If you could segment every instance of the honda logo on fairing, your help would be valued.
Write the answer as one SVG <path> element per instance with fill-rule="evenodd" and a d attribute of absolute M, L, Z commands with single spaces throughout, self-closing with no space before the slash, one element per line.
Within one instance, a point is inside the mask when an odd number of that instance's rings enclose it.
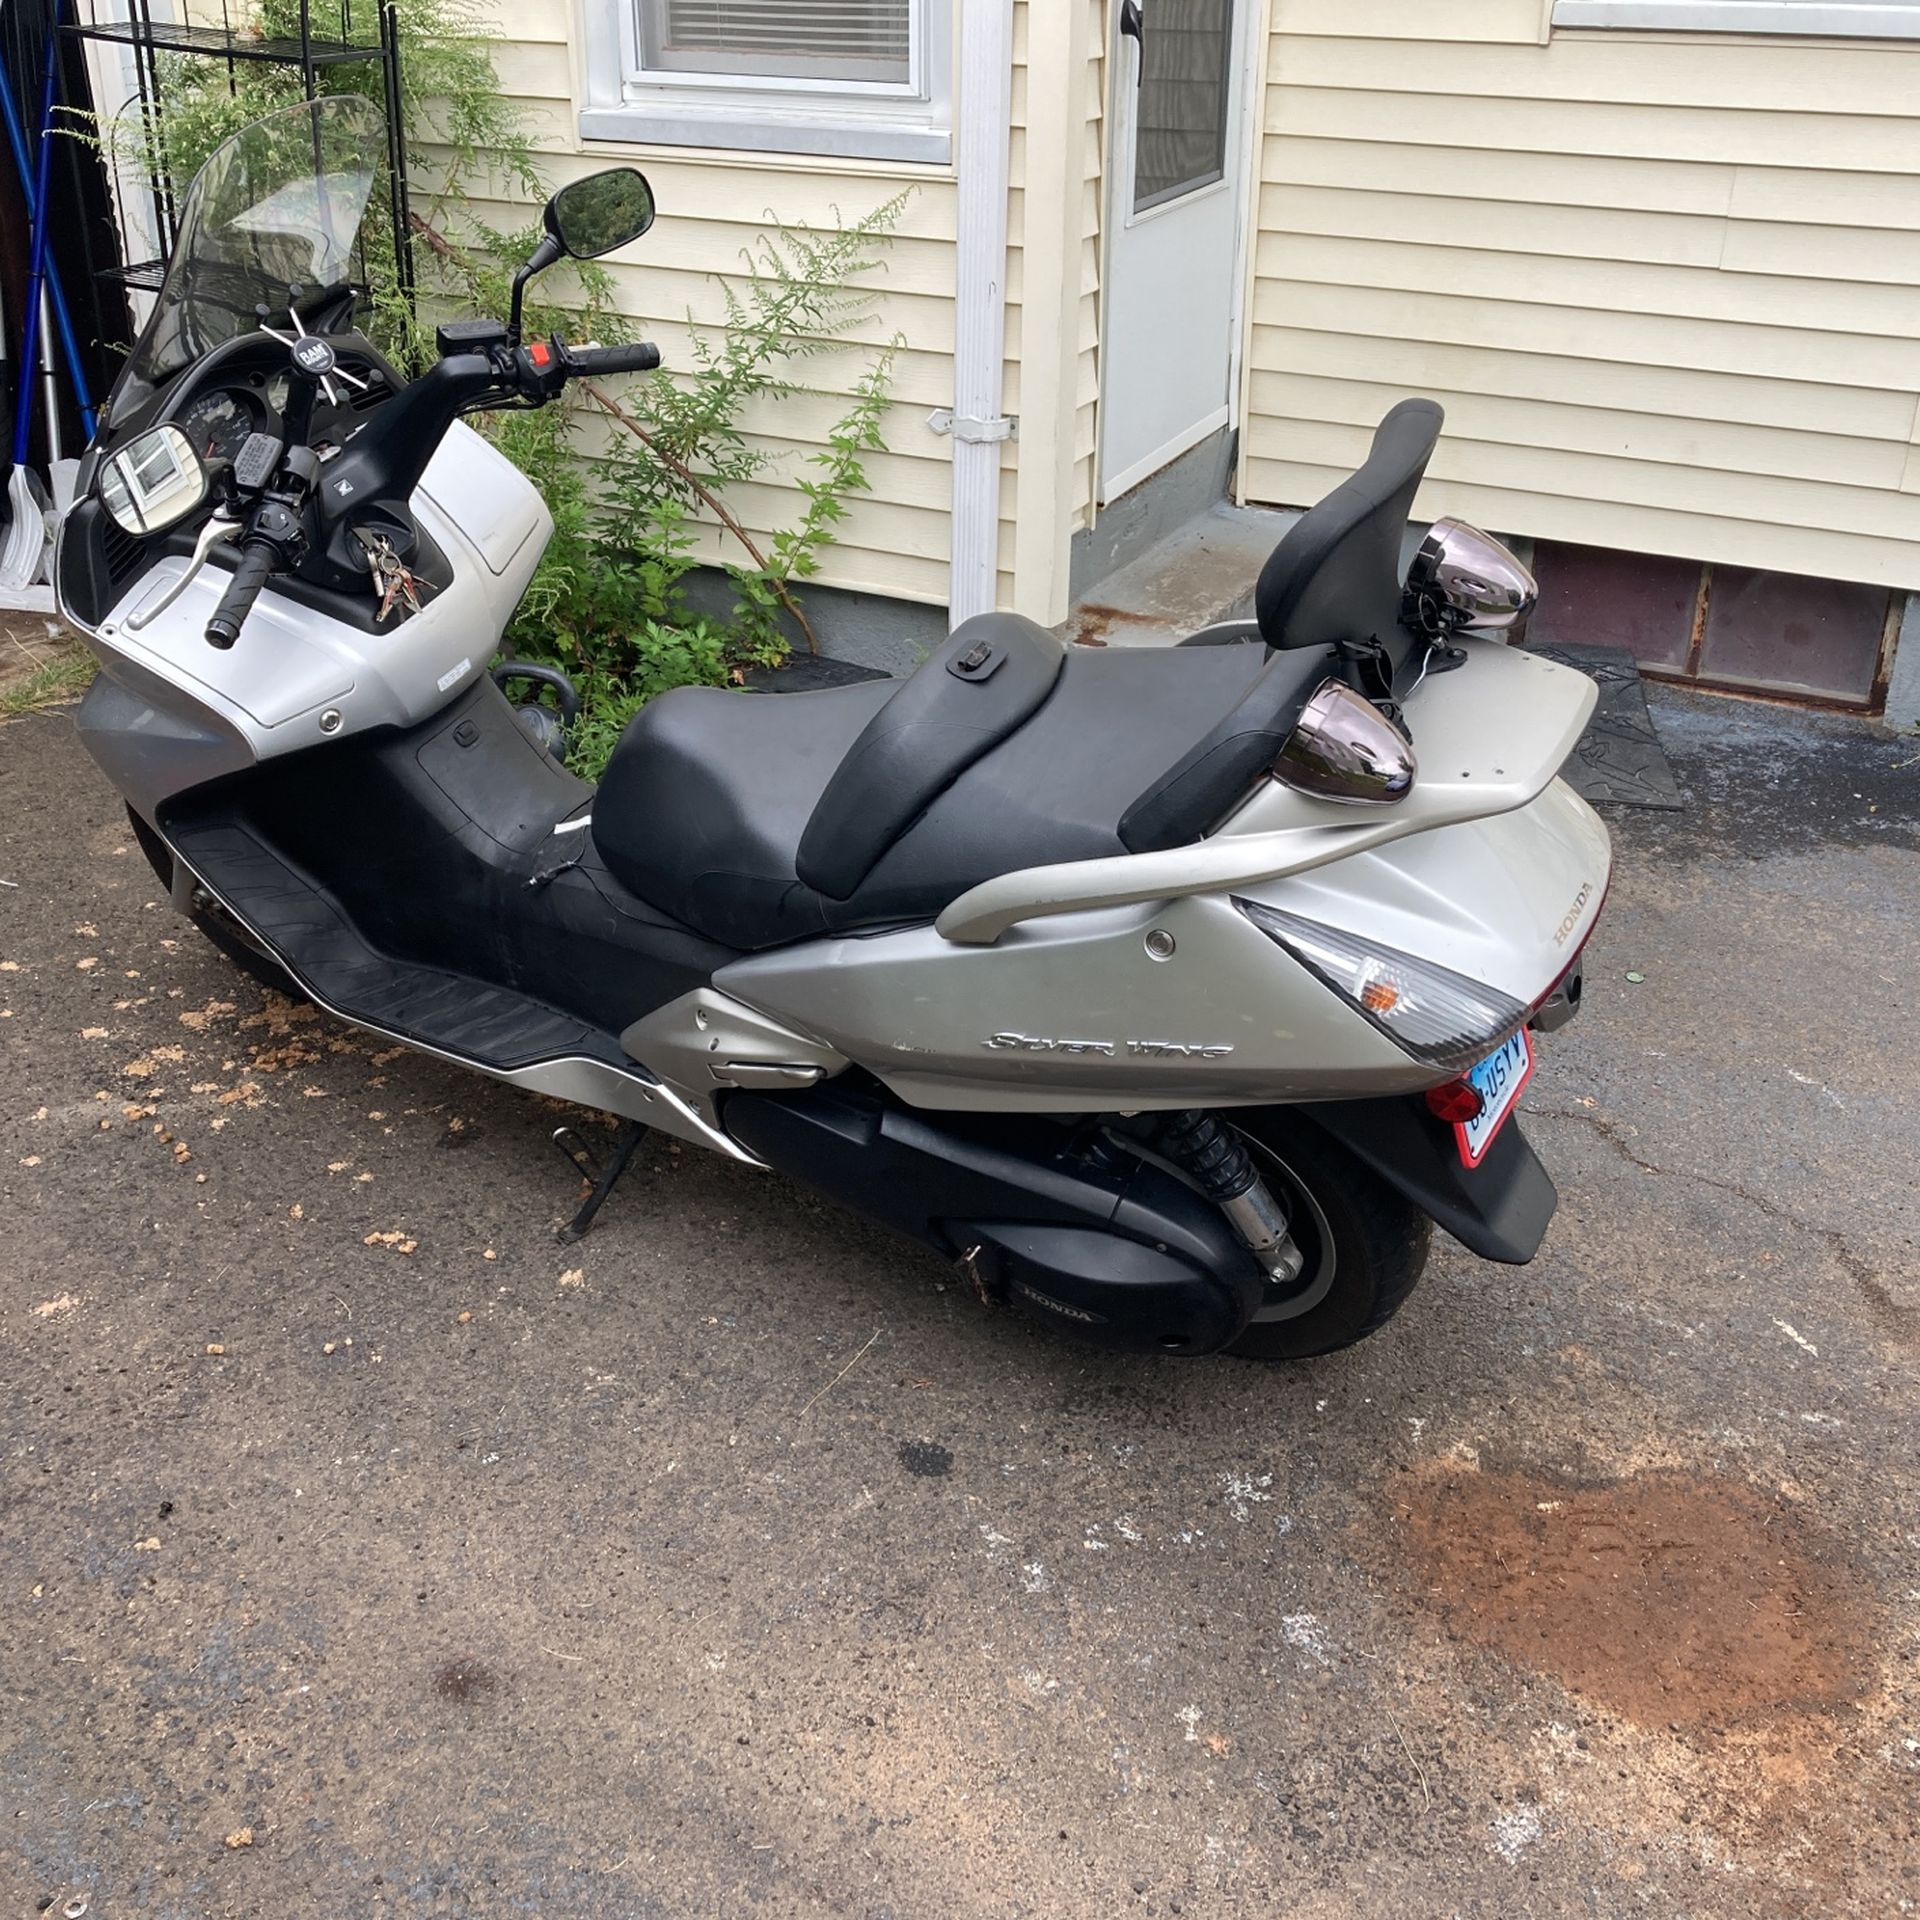
<path fill-rule="evenodd" d="M 1563 945 L 1579 923 L 1584 908 L 1594 892 L 1594 884 L 1590 881 L 1583 885 L 1567 913 L 1554 934 L 1555 945 Z"/>
<path fill-rule="evenodd" d="M 1019 1293 L 1048 1310 L 1073 1320 L 1089 1324 L 1105 1324 L 1105 1316 L 1068 1304 L 1037 1290 L 1023 1282 L 1015 1281 L 1015 1287 Z"/>

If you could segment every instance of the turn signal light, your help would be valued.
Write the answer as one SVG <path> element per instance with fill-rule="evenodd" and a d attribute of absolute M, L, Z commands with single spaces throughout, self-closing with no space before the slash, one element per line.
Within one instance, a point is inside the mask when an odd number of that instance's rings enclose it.
<path fill-rule="evenodd" d="M 1460 1078 L 1427 1090 L 1424 1096 L 1430 1111 L 1443 1123 L 1467 1125 L 1479 1117 L 1484 1107 L 1483 1096 L 1468 1079 Z"/>
<path fill-rule="evenodd" d="M 1530 1009 L 1498 990 L 1427 960 L 1260 902 L 1236 897 L 1234 903 L 1258 927 L 1382 1032 L 1419 1059 L 1442 1071 L 1458 1072 L 1477 1063 L 1525 1023 Z"/>

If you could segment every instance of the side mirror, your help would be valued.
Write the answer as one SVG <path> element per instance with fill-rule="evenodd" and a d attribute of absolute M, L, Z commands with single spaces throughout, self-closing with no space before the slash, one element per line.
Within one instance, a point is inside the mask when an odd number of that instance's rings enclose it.
<path fill-rule="evenodd" d="M 648 181 L 636 168 L 620 167 L 599 172 L 563 186 L 548 202 L 543 216 L 547 232 L 569 256 L 589 260 L 607 254 L 641 237 L 652 225 L 656 208 Z"/>
<path fill-rule="evenodd" d="M 204 465 L 184 432 L 173 424 L 164 424 L 135 436 L 102 463 L 97 480 L 97 493 L 106 512 L 121 529 L 136 536 L 160 532 L 184 519 L 204 502 L 208 493 L 208 478 Z"/>

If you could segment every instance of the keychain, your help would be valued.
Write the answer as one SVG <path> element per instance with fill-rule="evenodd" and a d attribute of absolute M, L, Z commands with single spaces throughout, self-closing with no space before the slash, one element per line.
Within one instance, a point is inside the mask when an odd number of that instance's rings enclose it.
<path fill-rule="evenodd" d="M 414 575 L 396 552 L 387 534 L 356 528 L 356 534 L 366 549 L 368 569 L 381 600 L 375 620 L 383 624 L 399 606 L 411 614 L 422 610 Z"/>

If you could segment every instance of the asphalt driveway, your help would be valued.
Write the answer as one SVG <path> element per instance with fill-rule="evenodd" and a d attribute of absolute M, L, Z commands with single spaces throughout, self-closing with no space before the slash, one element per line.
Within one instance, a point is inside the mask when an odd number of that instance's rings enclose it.
<path fill-rule="evenodd" d="M 1920 1198 L 1920 749 L 1839 720 L 1664 693 L 1654 703 L 1691 810 L 1615 816 L 1622 861 L 1579 1022 L 1547 1045 L 1526 1122 L 1561 1184 L 1563 1211 L 1532 1268 L 1494 1269 L 1445 1243 L 1401 1319 L 1362 1349 L 1297 1369 L 1108 1359 L 979 1310 L 937 1263 L 772 1178 L 656 1142 L 582 1248 L 553 1242 L 574 1195 L 547 1105 L 266 1000 L 173 917 L 62 712 L 0 727 L 0 1089 L 0 1914 L 183 1917 L 859 1915 L 1894 1915 L 1920 1903 Z"/>

